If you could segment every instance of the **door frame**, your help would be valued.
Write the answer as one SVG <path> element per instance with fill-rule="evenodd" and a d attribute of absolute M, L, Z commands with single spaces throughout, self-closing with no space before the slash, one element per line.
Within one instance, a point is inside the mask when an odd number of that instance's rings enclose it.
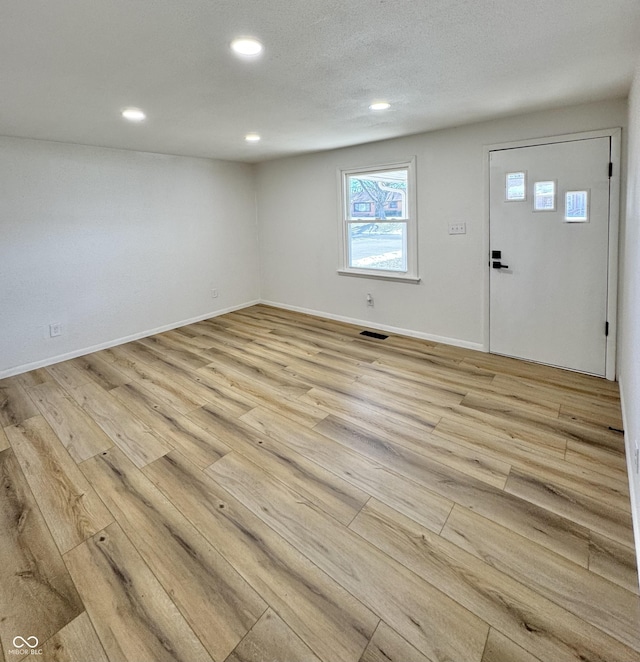
<path fill-rule="evenodd" d="M 609 324 L 609 331 L 606 342 L 605 377 L 609 380 L 615 380 L 616 376 L 618 269 L 618 246 L 620 211 L 621 173 L 621 127 L 615 128 L 506 142 L 485 145 L 483 149 L 484 175 L 485 186 L 483 248 L 484 270 L 483 307 L 483 338 L 482 347 L 484 352 L 489 352 L 490 342 L 490 167 L 490 152 L 495 151 L 605 137 L 611 138 L 611 161 L 613 165 L 613 172 L 610 178 L 609 193 L 608 260 L 607 291 L 607 320 Z"/>

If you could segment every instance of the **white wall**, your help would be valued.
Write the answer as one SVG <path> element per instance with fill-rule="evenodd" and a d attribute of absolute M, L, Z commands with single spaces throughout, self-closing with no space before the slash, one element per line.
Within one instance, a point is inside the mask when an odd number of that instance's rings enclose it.
<path fill-rule="evenodd" d="M 71 353 L 75 354 L 197 317 L 211 316 L 215 311 L 245 304 L 259 298 L 259 277 L 253 166 L 248 165 L 29 140 L 0 138 L 0 378 Z M 64 333 L 59 338 L 49 338 L 48 324 L 61 321 Z M 213 300 L 209 290 L 218 288 L 220 296 Z"/>
<path fill-rule="evenodd" d="M 246 165 L 20 139 L 0 138 L 0 377 L 56 360 L 248 303 L 260 298 L 268 301 L 473 346 L 483 343 L 485 254 L 483 249 L 485 200 L 483 145 L 520 139 L 626 125 L 626 102 L 617 100 L 521 116 L 362 146 L 273 161 L 254 167 Z M 423 281 L 418 285 L 338 276 L 338 169 L 406 159 L 417 155 L 420 275 Z M 467 221 L 468 234 L 449 237 L 447 227 L 450 221 Z M 63 336 L 48 338 L 48 324 L 62 322 Z M 258 197 L 261 275 L 256 244 L 256 189 Z M 375 297 L 374 309 L 365 305 L 367 291 Z M 221 291 L 218 300 L 209 295 L 213 286 Z"/>
<path fill-rule="evenodd" d="M 263 300 L 339 317 L 369 322 L 370 326 L 394 327 L 420 335 L 475 347 L 484 341 L 484 283 L 487 258 L 484 252 L 485 222 L 485 183 L 483 145 L 627 125 L 626 101 L 615 100 L 514 117 L 366 145 L 268 162 L 258 166 L 257 180 Z M 338 198 L 337 169 L 406 160 L 415 155 L 417 159 L 420 285 L 338 276 Z M 467 235 L 448 236 L 449 222 L 466 221 Z M 369 291 L 374 296 L 375 306 L 367 309 L 365 296 Z"/>
<path fill-rule="evenodd" d="M 631 487 L 638 558 L 640 566 L 640 478 L 635 469 L 633 460 L 635 447 L 640 445 L 640 64 L 636 73 L 629 100 L 629 118 L 626 221 L 621 238 L 622 252 L 621 273 L 619 365 L 619 376 L 623 406 L 628 467 Z"/>

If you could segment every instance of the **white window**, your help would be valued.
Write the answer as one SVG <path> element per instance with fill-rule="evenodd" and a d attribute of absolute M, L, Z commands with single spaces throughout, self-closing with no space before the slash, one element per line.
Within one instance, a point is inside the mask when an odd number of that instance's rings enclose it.
<path fill-rule="evenodd" d="M 391 164 L 362 169 L 341 171 L 341 267 L 338 273 L 350 275 L 365 276 L 417 282 L 417 241 L 414 160 L 405 163 Z"/>

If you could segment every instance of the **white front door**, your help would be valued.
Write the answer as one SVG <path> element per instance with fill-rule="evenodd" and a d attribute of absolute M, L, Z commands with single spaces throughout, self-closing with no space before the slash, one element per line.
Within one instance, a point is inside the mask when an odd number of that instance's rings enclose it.
<path fill-rule="evenodd" d="M 599 137 L 564 142 L 490 151 L 490 351 L 497 353 L 601 376 L 605 375 L 606 353 L 609 234 L 611 137 Z"/>

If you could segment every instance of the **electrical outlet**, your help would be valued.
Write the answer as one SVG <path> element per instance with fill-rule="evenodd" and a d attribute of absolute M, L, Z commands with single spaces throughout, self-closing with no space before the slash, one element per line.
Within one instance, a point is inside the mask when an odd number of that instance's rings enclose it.
<path fill-rule="evenodd" d="M 456 223 L 450 223 L 448 232 L 450 236 L 451 235 L 466 234 L 466 222 L 460 222 Z"/>
<path fill-rule="evenodd" d="M 367 293 L 366 298 L 367 306 L 372 307 L 374 306 L 374 301 L 372 295 L 369 293 Z"/>
<path fill-rule="evenodd" d="M 62 333 L 62 327 L 61 323 L 51 323 L 49 326 L 50 337 L 57 337 L 61 335 Z"/>
<path fill-rule="evenodd" d="M 217 289 L 213 289 L 212 288 L 211 293 L 212 298 L 218 298 L 219 294 L 218 290 Z"/>

